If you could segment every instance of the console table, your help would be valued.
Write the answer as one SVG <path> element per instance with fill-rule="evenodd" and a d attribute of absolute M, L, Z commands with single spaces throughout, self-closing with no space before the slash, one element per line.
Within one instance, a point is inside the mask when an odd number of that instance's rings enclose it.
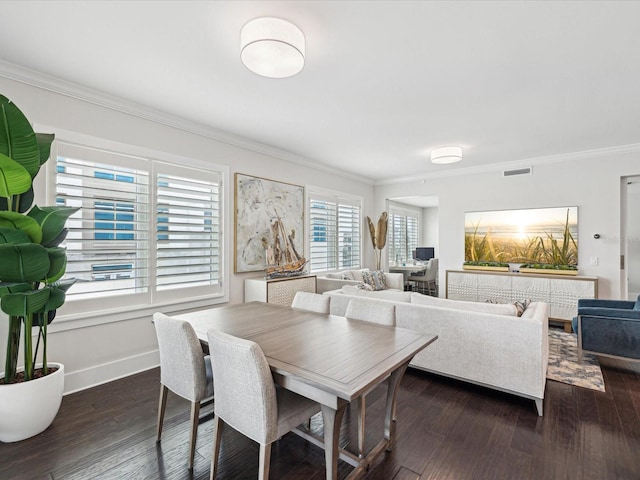
<path fill-rule="evenodd" d="M 550 320 L 563 322 L 565 331 L 571 332 L 571 319 L 577 315 L 577 301 L 581 298 L 597 298 L 598 292 L 598 278 L 586 276 L 564 276 L 560 275 L 498 272 L 482 271 L 446 270 L 446 298 L 460 300 L 483 302 L 490 300 L 502 303 L 507 303 L 529 299 L 548 303 L 550 307 Z"/>
<path fill-rule="evenodd" d="M 288 277 L 272 279 L 267 279 L 264 277 L 245 279 L 244 302 L 256 301 L 275 304 L 290 307 L 295 295 L 298 291 L 302 291 L 316 293 L 316 275 L 306 275 L 304 276 Z"/>

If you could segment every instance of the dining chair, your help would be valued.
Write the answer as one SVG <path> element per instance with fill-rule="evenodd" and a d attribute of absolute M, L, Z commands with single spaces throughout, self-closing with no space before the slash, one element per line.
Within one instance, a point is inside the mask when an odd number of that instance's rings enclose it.
<path fill-rule="evenodd" d="M 295 294 L 291 307 L 295 308 L 323 314 L 330 314 L 330 302 L 331 296 L 307 292 L 300 291 Z"/>
<path fill-rule="evenodd" d="M 356 300 L 350 300 L 346 308 L 345 317 L 349 319 L 354 319 L 387 326 L 395 326 L 395 305 L 378 302 L 371 302 Z M 366 398 L 367 391 L 365 392 L 356 400 L 358 431 L 358 455 L 362 458 L 364 457 L 365 441 Z"/>
<path fill-rule="evenodd" d="M 433 296 L 437 296 L 437 287 L 438 265 L 438 258 L 434 258 L 428 261 L 427 267 L 423 275 L 411 275 L 408 280 L 413 283 L 421 292 Z"/>
<path fill-rule="evenodd" d="M 260 445 L 258 479 L 267 480 L 269 476 L 271 445 L 274 441 L 290 431 L 321 410 L 318 403 L 275 385 L 269 366 L 262 350 L 255 342 L 235 337 L 213 329 L 207 332 L 212 361 L 215 388 L 216 392 L 213 447 L 210 480 L 216 479 L 222 431 L 226 424 L 256 442 Z"/>
<path fill-rule="evenodd" d="M 157 442 L 161 440 L 162 429 L 167 400 L 168 389 L 191 402 L 190 451 L 188 464 L 190 470 L 193 466 L 201 401 L 211 399 L 214 393 L 210 357 L 204 355 L 201 345 L 191 325 L 187 322 L 159 313 L 154 313 L 153 318 L 159 345 L 161 382 L 158 414 L 157 435 Z"/>

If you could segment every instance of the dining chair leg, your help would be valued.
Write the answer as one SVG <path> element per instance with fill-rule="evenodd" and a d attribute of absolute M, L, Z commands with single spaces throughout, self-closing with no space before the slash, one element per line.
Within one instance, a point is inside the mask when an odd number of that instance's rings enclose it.
<path fill-rule="evenodd" d="M 196 442 L 197 440 L 197 436 L 198 424 L 200 408 L 200 401 L 195 401 L 191 403 L 191 418 L 190 441 L 190 446 L 189 461 L 188 468 L 193 469 Z"/>
<path fill-rule="evenodd" d="M 210 472 L 210 480 L 214 480 L 216 476 L 219 456 L 220 445 L 223 425 L 223 421 L 217 416 L 215 415 L 213 425 L 213 437 L 212 456 Z"/>
<path fill-rule="evenodd" d="M 364 458 L 365 440 L 365 428 L 366 408 L 366 404 L 365 395 L 361 395 L 357 400 L 356 404 L 357 408 L 357 425 L 358 433 L 357 446 L 358 454 L 360 458 Z"/>
<path fill-rule="evenodd" d="M 164 415 L 166 407 L 168 389 L 169 388 L 162 384 L 160 386 L 160 391 L 158 411 L 157 432 L 157 442 L 161 441 L 161 436 L 163 425 Z"/>
<path fill-rule="evenodd" d="M 267 445 L 260 445 L 259 468 L 258 476 L 259 480 L 268 480 L 269 476 L 270 462 L 271 447 L 271 443 Z"/>

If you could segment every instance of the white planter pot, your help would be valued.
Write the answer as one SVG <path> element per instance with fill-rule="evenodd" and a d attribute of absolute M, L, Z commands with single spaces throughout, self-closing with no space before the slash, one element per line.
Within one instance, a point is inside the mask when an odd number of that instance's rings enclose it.
<path fill-rule="evenodd" d="M 27 439 L 44 431 L 50 426 L 58 412 L 61 403 L 64 387 L 64 368 L 63 364 L 48 362 L 49 367 L 58 367 L 57 371 L 41 378 L 21 383 L 5 385 L 0 385 L 0 442 L 13 442 Z"/>

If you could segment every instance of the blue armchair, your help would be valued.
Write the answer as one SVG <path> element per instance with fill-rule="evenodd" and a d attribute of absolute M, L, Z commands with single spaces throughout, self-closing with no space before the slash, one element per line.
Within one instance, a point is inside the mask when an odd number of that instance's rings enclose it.
<path fill-rule="evenodd" d="M 578 304 L 578 316 L 573 319 L 573 329 L 578 334 L 578 351 L 635 360 L 640 360 L 640 295 L 636 301 L 587 299 L 579 299 Z"/>

